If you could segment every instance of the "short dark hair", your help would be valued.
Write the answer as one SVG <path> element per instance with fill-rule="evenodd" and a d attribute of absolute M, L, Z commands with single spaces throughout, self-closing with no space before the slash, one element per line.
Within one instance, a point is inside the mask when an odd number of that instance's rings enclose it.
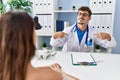
<path fill-rule="evenodd" d="M 86 6 L 83 6 L 79 8 L 78 11 L 81 11 L 79 10 L 84 11 L 88 11 L 90 17 L 92 14 L 92 12 L 90 8 Z"/>

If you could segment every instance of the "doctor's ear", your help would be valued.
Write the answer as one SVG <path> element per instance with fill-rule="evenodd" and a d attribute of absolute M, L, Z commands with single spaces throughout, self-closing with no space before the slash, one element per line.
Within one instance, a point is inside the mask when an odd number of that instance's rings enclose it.
<path fill-rule="evenodd" d="M 91 20 L 91 16 L 90 15 L 89 20 Z"/>

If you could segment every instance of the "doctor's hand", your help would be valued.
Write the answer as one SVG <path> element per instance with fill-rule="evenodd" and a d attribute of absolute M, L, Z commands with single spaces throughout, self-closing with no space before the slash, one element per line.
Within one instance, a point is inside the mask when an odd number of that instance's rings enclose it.
<path fill-rule="evenodd" d="M 111 39 L 111 38 L 110 34 L 101 32 L 98 33 L 94 35 L 98 36 L 96 37 L 102 40 L 107 39 L 109 42 Z"/>
<path fill-rule="evenodd" d="M 59 32 L 55 32 L 53 36 L 54 39 L 59 38 L 63 38 L 66 34 L 67 36 L 67 34 L 61 31 Z"/>

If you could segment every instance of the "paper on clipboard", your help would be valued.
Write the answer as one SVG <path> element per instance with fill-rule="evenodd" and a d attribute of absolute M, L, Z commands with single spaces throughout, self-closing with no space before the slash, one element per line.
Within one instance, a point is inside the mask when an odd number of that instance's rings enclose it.
<path fill-rule="evenodd" d="M 92 55 L 91 54 L 87 54 L 77 53 L 73 53 L 72 55 L 71 53 L 72 64 L 75 65 L 97 65 Z"/>

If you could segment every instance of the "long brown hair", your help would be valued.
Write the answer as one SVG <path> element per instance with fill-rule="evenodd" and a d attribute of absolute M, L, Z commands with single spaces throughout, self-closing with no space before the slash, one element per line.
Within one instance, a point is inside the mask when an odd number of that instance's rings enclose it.
<path fill-rule="evenodd" d="M 0 21 L 0 80 L 25 80 L 26 75 L 26 71 L 28 64 L 33 56 L 35 51 L 35 47 L 33 39 L 34 27 L 34 23 L 32 19 L 26 12 L 20 11 L 9 11 L 1 16 Z"/>

